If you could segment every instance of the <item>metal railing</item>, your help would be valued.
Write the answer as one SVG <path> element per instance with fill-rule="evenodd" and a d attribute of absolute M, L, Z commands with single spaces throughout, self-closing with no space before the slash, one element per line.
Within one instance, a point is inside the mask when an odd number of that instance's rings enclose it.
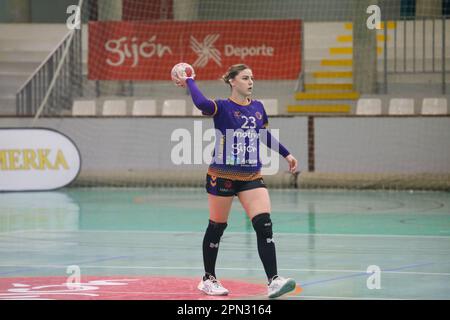
<path fill-rule="evenodd" d="M 47 57 L 23 85 L 16 94 L 16 114 L 19 116 L 34 116 L 43 102 L 49 90 L 51 90 L 43 110 L 42 115 L 59 115 L 64 110 L 70 110 L 73 102 L 73 98 L 82 96 L 82 33 L 80 28 L 68 33 L 52 52 Z M 53 87 L 50 86 L 54 77 L 57 77 Z M 56 72 L 59 64 L 62 64 L 58 73 Z M 67 55 L 63 55 L 68 45 Z"/>
<path fill-rule="evenodd" d="M 443 17 L 427 18 L 416 17 L 415 19 L 407 18 L 397 21 L 392 35 L 388 35 L 387 27 L 384 30 L 384 90 L 387 94 L 388 86 L 388 75 L 393 74 L 439 74 L 440 78 L 442 94 L 446 94 L 446 72 L 450 71 L 446 64 L 446 46 L 449 40 L 447 36 L 450 32 L 447 27 L 449 16 L 441 16 Z M 392 38 L 393 47 L 388 47 L 388 36 Z M 439 30 L 441 35 L 437 36 Z M 384 21 L 386 26 L 388 21 Z M 389 53 L 388 54 L 388 50 L 393 50 Z M 403 30 L 399 31 L 400 27 Z"/>

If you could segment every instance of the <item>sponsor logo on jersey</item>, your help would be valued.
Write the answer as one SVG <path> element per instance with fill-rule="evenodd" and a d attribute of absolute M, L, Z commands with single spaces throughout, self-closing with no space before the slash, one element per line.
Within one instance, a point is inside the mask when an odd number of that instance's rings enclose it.
<path fill-rule="evenodd" d="M 256 112 L 255 115 L 257 119 L 261 120 L 262 118 L 262 114 L 260 112 Z"/>

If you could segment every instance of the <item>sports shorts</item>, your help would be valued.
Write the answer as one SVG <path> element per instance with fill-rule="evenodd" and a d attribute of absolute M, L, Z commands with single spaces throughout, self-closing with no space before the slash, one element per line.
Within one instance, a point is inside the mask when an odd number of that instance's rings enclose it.
<path fill-rule="evenodd" d="M 234 196 L 243 191 L 259 188 L 267 188 L 262 178 L 250 181 L 245 181 L 226 179 L 209 175 L 207 173 L 206 180 L 206 189 L 207 193 L 218 196 L 222 196 L 227 197 Z"/>

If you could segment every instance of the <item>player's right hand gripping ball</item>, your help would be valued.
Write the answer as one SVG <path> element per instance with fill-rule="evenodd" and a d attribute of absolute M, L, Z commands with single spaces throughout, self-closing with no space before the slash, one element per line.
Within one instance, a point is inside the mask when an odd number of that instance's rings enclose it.
<path fill-rule="evenodd" d="M 175 84 L 176 85 L 181 87 L 185 87 L 186 83 L 186 79 L 190 78 L 194 79 L 195 77 L 195 72 L 193 68 L 190 64 L 186 63 L 178 63 L 172 68 L 171 75 L 172 80 Z"/>

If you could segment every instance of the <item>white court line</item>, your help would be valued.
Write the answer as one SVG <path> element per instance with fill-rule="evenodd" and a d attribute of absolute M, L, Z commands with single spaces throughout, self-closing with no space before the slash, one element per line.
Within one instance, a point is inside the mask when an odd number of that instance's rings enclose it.
<path fill-rule="evenodd" d="M 136 270 L 140 269 L 144 270 L 148 269 L 149 270 L 203 270 L 204 266 L 194 267 L 196 266 L 190 267 L 152 266 L 111 266 L 107 265 L 103 266 L 99 265 L 85 265 L 81 264 L 79 268 L 94 269 L 127 269 Z M 285 268 L 279 268 L 277 269 L 283 271 L 306 272 L 324 272 L 331 273 L 329 272 L 344 273 L 366 273 L 366 270 L 357 270 L 335 269 L 307 269 Z M 381 268 L 381 273 L 388 274 L 415 275 L 447 276 L 450 276 L 450 273 L 417 272 L 391 271 L 383 271 Z M 65 269 L 68 265 L 0 265 L 0 267 L 15 268 L 60 268 Z M 215 267 L 219 270 L 236 271 L 263 271 L 263 268 L 254 268 L 232 267 Z"/>
<path fill-rule="evenodd" d="M 65 234 L 72 233 L 124 233 L 128 234 L 135 233 L 139 234 L 143 233 L 154 234 L 195 234 L 204 235 L 205 231 L 157 231 L 135 230 L 55 230 L 35 229 L 33 230 L 17 230 L 4 232 L 0 232 L 0 235 L 4 234 L 4 235 L 20 233 L 35 232 L 42 232 L 47 234 L 56 233 L 61 233 Z M 399 235 L 367 234 L 322 234 L 316 233 L 312 234 L 304 233 L 286 233 L 278 232 L 274 231 L 275 236 L 300 236 L 309 237 L 313 236 L 330 237 L 375 237 L 388 238 L 392 237 L 397 238 L 423 238 L 430 239 L 434 238 L 439 239 L 450 239 L 450 236 L 420 235 Z M 253 231 L 247 232 L 238 232 L 228 231 L 223 235 L 231 234 L 246 235 L 255 233 Z"/>

